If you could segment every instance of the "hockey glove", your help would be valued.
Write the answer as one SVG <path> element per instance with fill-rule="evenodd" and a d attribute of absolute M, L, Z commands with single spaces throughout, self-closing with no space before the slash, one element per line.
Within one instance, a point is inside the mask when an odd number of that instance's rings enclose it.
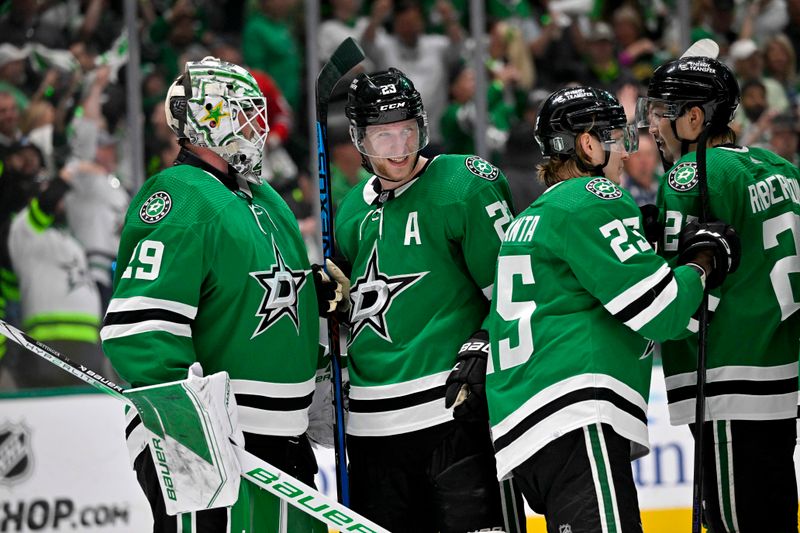
<path fill-rule="evenodd" d="M 488 421 L 488 409 L 486 400 L 485 389 L 487 359 L 489 352 L 489 339 L 488 332 L 484 330 L 477 330 L 468 341 L 461 346 L 457 357 L 456 364 L 446 380 L 446 387 L 445 408 L 453 408 L 453 415 L 455 419 L 465 421 Z"/>
<path fill-rule="evenodd" d="M 686 225 L 680 233 L 678 250 L 679 254 L 678 264 L 682 265 L 690 263 L 698 264 L 698 256 L 704 251 L 710 252 L 712 256 L 711 272 L 707 272 L 706 288 L 710 290 L 719 287 L 724 281 L 727 275 L 736 271 L 740 262 L 741 250 L 740 240 L 733 227 L 721 221 L 702 223 L 692 221 Z"/>
<path fill-rule="evenodd" d="M 312 265 L 312 270 L 317 296 L 319 316 L 326 318 L 336 314 L 341 318 L 346 318 L 351 306 L 350 297 L 349 264 L 342 258 L 336 261 L 342 268 L 329 259 L 326 259 L 327 272 L 321 266 L 316 264 Z"/>
<path fill-rule="evenodd" d="M 645 237 L 650 244 L 655 248 L 658 242 L 662 239 L 665 228 L 663 223 L 659 219 L 659 210 L 654 204 L 648 204 L 640 206 L 641 215 L 643 224 L 643 230 Z"/>

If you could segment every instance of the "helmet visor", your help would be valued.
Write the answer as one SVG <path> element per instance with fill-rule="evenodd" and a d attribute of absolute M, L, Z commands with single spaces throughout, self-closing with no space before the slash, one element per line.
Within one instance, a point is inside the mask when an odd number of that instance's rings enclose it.
<path fill-rule="evenodd" d="M 414 154 L 428 145 L 428 137 L 427 124 L 424 116 L 392 123 L 363 126 L 351 126 L 351 136 L 354 143 L 359 152 L 369 157 L 386 158 L 399 158 Z"/>
<path fill-rule="evenodd" d="M 623 127 L 605 130 L 600 133 L 599 138 L 605 151 L 616 152 L 632 154 L 638 150 L 638 130 L 634 124 L 630 124 Z"/>
<path fill-rule="evenodd" d="M 652 125 L 657 125 L 662 118 L 675 119 L 679 117 L 679 104 L 675 102 L 669 102 L 662 99 L 646 97 L 640 97 L 637 102 L 635 118 L 635 124 L 637 128 L 648 128 Z"/>

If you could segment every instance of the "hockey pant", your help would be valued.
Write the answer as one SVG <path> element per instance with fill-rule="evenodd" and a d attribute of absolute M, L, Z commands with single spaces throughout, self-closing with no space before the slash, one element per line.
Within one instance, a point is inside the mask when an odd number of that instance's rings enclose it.
<path fill-rule="evenodd" d="M 630 441 L 620 436 L 607 424 L 593 424 L 569 432 L 548 444 L 512 471 L 515 479 L 532 510 L 545 515 L 548 533 L 560 533 L 566 531 L 574 533 L 641 533 L 642 529 L 636 489 L 633 479 L 631 466 Z"/>
<path fill-rule="evenodd" d="M 796 443 L 796 419 L 764 421 L 724 420 L 706 422 L 704 428 L 703 494 L 704 506 L 704 517 L 709 533 L 798 533 L 798 496 L 793 456 Z"/>
<path fill-rule="evenodd" d="M 467 424 L 459 422 L 450 422 L 443 425 L 406 434 L 383 437 L 348 437 L 348 447 L 352 509 L 394 533 L 461 533 L 485 529 L 505 530 L 503 505 L 508 503 L 509 514 L 518 511 L 517 519 L 524 529 L 524 512 L 520 494 L 502 494 L 497 480 L 494 456 L 487 424 Z"/>
<path fill-rule="evenodd" d="M 154 520 L 153 533 L 327 533 L 327 526 L 290 505 L 282 504 L 278 498 L 244 480 L 240 484 L 239 498 L 234 506 L 172 516 L 166 515 L 163 497 L 158 478 L 159 473 L 148 450 L 144 450 L 135 460 L 134 465 L 138 481 L 150 504 Z M 296 437 L 275 437 L 245 433 L 246 449 L 252 453 L 311 486 L 314 486 L 314 476 L 317 470 L 316 461 L 308 439 L 304 436 Z"/>

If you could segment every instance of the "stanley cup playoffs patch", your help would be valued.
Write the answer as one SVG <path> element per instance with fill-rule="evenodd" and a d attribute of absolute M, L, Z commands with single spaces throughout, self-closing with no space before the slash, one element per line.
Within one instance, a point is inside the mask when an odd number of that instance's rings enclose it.
<path fill-rule="evenodd" d="M 682 192 L 690 190 L 696 186 L 698 182 L 697 173 L 697 164 L 694 162 L 682 162 L 671 170 L 668 176 L 668 185 L 676 191 Z"/>
<path fill-rule="evenodd" d="M 139 212 L 141 220 L 149 224 L 155 223 L 163 219 L 169 212 L 172 205 L 172 201 L 170 195 L 162 190 L 151 195 L 143 204 Z"/>

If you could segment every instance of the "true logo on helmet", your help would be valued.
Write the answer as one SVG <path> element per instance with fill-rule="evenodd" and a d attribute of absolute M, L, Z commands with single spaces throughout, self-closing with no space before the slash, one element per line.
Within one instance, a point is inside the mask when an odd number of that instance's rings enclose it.
<path fill-rule="evenodd" d="M 488 162 L 477 156 L 471 156 L 466 159 L 465 164 L 468 170 L 475 175 L 483 179 L 490 181 L 496 180 L 499 174 L 499 170 Z"/>
<path fill-rule="evenodd" d="M 623 195 L 621 189 L 612 182 L 606 178 L 597 177 L 586 183 L 585 189 L 601 199 L 610 200 L 619 198 Z"/>
<path fill-rule="evenodd" d="M 668 175 L 668 185 L 675 190 L 681 192 L 690 190 L 695 187 L 698 182 L 697 176 L 696 163 L 694 162 L 685 162 L 676 166 Z"/>
<path fill-rule="evenodd" d="M 163 191 L 159 191 L 150 196 L 141 207 L 140 212 L 140 218 L 145 222 L 149 224 L 155 223 L 161 220 L 168 214 L 171 209 L 172 203 L 170 195 Z"/>

